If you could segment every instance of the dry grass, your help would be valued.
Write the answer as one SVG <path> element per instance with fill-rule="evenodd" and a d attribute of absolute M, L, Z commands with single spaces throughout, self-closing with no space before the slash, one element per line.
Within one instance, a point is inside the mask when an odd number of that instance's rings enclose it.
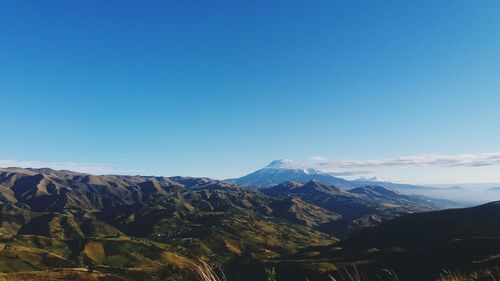
<path fill-rule="evenodd" d="M 200 281 L 226 281 L 225 274 L 221 271 L 220 270 L 220 274 L 217 274 L 211 266 L 206 262 L 202 260 L 198 260 L 197 262 L 189 262 L 190 268 L 193 271 Z"/>
<path fill-rule="evenodd" d="M 491 272 L 487 272 L 485 277 L 483 273 L 483 275 L 481 279 L 477 273 L 473 273 L 468 275 L 458 272 L 454 272 L 446 270 L 443 270 L 439 277 L 436 281 L 468 281 L 487 280 L 496 281 L 496 279 Z"/>
<path fill-rule="evenodd" d="M 345 267 L 336 271 L 337 274 L 339 279 L 334 278 L 333 276 L 329 275 L 331 281 L 368 281 L 368 279 L 364 274 L 359 271 L 358 271 L 357 267 L 353 265 L 352 267 Z"/>
<path fill-rule="evenodd" d="M 329 275 L 331 281 L 370 281 L 370 279 L 363 273 L 359 271 L 355 265 L 349 267 L 345 267 L 336 271 L 336 275 L 338 276 L 338 279 L 334 278 L 333 276 Z M 399 281 L 397 274 L 391 270 L 383 269 L 381 274 L 376 276 L 379 280 L 388 281 Z"/>
<path fill-rule="evenodd" d="M 460 272 L 454 271 L 443 270 L 439 277 L 434 281 L 477 281 L 482 280 L 493 281 L 497 281 L 494 275 L 490 272 L 484 272 L 481 274 L 475 273 L 469 274 L 465 274 Z M 350 267 L 346 267 L 335 271 L 337 278 L 330 276 L 330 281 L 371 281 L 365 274 L 359 271 L 355 265 Z M 383 269 L 381 274 L 376 275 L 376 280 L 385 281 L 400 281 L 396 273 L 391 270 Z"/>
<path fill-rule="evenodd" d="M 443 274 L 442 272 L 437 280 L 438 281 L 462 281 L 477 280 L 477 279 L 473 277 L 467 276 L 464 274 L 456 272 L 446 271 L 448 270 L 443 270 Z"/>

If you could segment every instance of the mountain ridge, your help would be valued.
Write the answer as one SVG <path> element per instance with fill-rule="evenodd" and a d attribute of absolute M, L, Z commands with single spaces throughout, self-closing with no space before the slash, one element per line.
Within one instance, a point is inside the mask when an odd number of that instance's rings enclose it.
<path fill-rule="evenodd" d="M 294 161 L 281 159 L 273 161 L 263 168 L 250 173 L 239 178 L 227 179 L 228 181 L 258 188 L 268 187 L 280 184 L 286 182 L 298 182 L 305 183 L 311 180 L 318 180 L 323 183 L 340 187 L 347 189 L 353 189 L 363 186 L 380 186 L 407 195 L 419 195 L 443 200 L 443 203 L 448 200 L 448 204 L 460 202 L 456 207 L 461 207 L 474 205 L 474 201 L 479 204 L 485 201 L 478 200 L 479 194 L 475 194 L 476 196 L 474 200 L 469 200 L 470 196 L 474 194 L 473 192 L 462 188 L 442 188 L 401 183 L 395 183 L 386 181 L 361 179 L 349 180 L 334 176 L 328 173 L 315 169 L 310 169 L 307 165 L 294 162 Z M 491 190 L 492 192 L 497 190 Z"/>

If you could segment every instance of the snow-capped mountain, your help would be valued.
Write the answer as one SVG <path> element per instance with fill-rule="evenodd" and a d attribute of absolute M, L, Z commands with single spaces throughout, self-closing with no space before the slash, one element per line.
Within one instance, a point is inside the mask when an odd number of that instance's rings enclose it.
<path fill-rule="evenodd" d="M 275 160 L 263 168 L 240 178 L 232 179 L 228 179 L 228 181 L 251 186 L 269 186 L 291 181 L 304 183 L 313 180 L 317 180 L 323 183 L 348 188 L 356 187 L 349 181 L 335 177 L 319 170 L 306 167 L 296 162 L 289 160 L 281 159 L 279 160 Z"/>

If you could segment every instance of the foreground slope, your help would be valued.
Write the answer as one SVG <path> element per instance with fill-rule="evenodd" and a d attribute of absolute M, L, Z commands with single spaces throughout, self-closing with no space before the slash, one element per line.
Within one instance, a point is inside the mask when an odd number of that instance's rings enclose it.
<path fill-rule="evenodd" d="M 419 214 L 412 214 L 386 222 L 377 227 L 366 229 L 354 235 L 344 243 L 345 251 L 344 255 L 351 259 L 368 260 L 374 261 L 372 265 L 366 267 L 373 272 L 377 268 L 390 268 L 399 273 L 401 280 L 422 280 L 434 278 L 445 269 L 453 271 L 469 272 L 475 272 L 480 276 L 487 276 L 491 273 L 499 277 L 500 251 L 500 202 L 493 202 L 483 205 L 470 208 L 444 210 Z"/>
<path fill-rule="evenodd" d="M 453 209 L 417 214 L 413 214 L 389 221 L 376 228 L 370 228 L 365 230 L 349 239 L 347 244 L 352 247 L 361 248 L 371 247 L 382 248 L 392 246 L 402 247 L 406 249 L 423 249 L 427 247 L 431 247 L 435 244 L 461 239 L 478 238 L 495 238 L 500 236 L 500 224 L 495 222 L 500 222 L 500 201 L 497 201 L 475 207 L 459 209 Z"/>
<path fill-rule="evenodd" d="M 470 208 L 442 210 L 415 214 L 409 214 L 360 231 L 345 241 L 334 245 L 304 248 L 299 252 L 268 263 L 262 267 L 274 266 L 282 280 L 296 281 L 303 280 L 330 280 L 329 274 L 337 280 L 359 280 L 348 278 L 347 275 L 355 276 L 358 274 L 363 276 L 360 280 L 397 280 L 406 281 L 439 280 L 475 281 L 498 280 L 500 276 L 500 228 L 497 222 L 500 221 L 500 201 Z M 312 268 L 321 269 L 319 275 L 317 271 L 311 271 Z M 239 279 L 245 281 L 250 279 Z"/>

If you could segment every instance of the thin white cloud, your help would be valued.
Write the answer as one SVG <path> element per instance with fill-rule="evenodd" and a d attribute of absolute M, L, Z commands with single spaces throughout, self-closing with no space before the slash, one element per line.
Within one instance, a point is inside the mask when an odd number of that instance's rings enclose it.
<path fill-rule="evenodd" d="M 330 171 L 327 173 L 333 176 L 343 177 L 346 176 L 362 176 L 371 175 L 374 173 L 371 171 Z"/>
<path fill-rule="evenodd" d="M 106 174 L 114 174 L 121 172 L 113 166 L 108 164 L 98 163 L 89 163 L 67 162 L 54 162 L 32 161 L 5 160 L 4 160 L 0 160 L 0 167 L 9 167 L 32 168 L 49 168 L 57 170 L 67 170 L 79 172 L 99 175 Z"/>
<path fill-rule="evenodd" d="M 492 152 L 490 153 L 462 154 L 454 155 L 447 155 L 431 154 L 411 156 L 388 159 L 350 160 L 351 159 L 328 160 L 321 160 L 317 155 L 310 159 L 315 162 L 310 165 L 320 169 L 325 170 L 346 169 L 369 168 L 399 167 L 424 166 L 455 167 L 476 167 L 500 165 L 500 152 Z"/>
<path fill-rule="evenodd" d="M 310 160 L 319 162 L 324 161 L 328 161 L 328 158 L 324 156 L 316 155 L 317 156 L 313 156 L 309 157 Z"/>

